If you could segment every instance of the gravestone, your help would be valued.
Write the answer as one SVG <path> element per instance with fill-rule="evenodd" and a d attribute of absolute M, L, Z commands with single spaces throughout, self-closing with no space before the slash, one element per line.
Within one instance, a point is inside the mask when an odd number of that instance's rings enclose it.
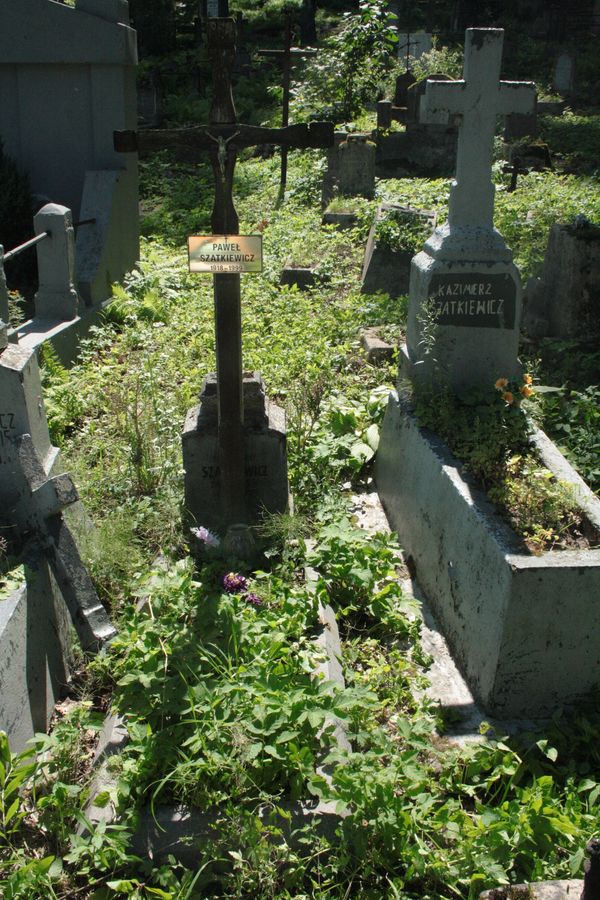
<path fill-rule="evenodd" d="M 36 352 L 13 344 L 2 347 L 3 340 L 0 347 L 0 533 L 9 541 L 13 553 L 27 563 L 26 583 L 0 603 L 0 728 L 8 734 L 14 749 L 21 750 L 33 734 L 46 729 L 55 703 L 68 679 L 71 650 L 71 631 L 74 624 L 84 648 L 92 650 L 115 635 L 81 560 L 74 540 L 62 510 L 78 500 L 77 493 L 69 477 L 60 473 L 59 450 L 51 444 L 45 414 Z"/>
<path fill-rule="evenodd" d="M 460 114 L 456 177 L 451 186 L 448 222 L 436 230 L 412 264 L 407 332 L 408 370 L 412 377 L 442 378 L 456 390 L 493 385 L 498 377 L 514 377 L 519 371 L 517 354 L 521 307 L 521 288 L 519 275 L 512 261 L 512 254 L 493 222 L 495 188 L 491 180 L 493 143 L 497 116 L 516 112 L 525 113 L 532 111 L 535 100 L 534 83 L 499 81 L 503 36 L 503 29 L 467 29 L 463 80 L 456 82 L 428 80 L 422 110 L 424 118 Z M 434 327 L 434 346 L 429 346 L 426 337 Z"/>
<path fill-rule="evenodd" d="M 376 144 L 365 134 L 348 134 L 345 141 L 341 142 L 338 149 L 339 157 L 338 168 L 338 192 L 344 196 L 359 196 L 368 199 L 372 199 L 374 195 L 375 183 L 375 168 Z"/>
<path fill-rule="evenodd" d="M 536 138 L 538 134 L 537 107 L 537 97 L 532 113 L 523 114 L 515 113 L 510 114 L 505 117 L 504 140 L 506 142 L 514 141 L 526 137 Z"/>
<path fill-rule="evenodd" d="M 248 521 L 259 522 L 265 513 L 281 512 L 288 508 L 288 494 L 285 411 L 268 399 L 263 381 L 259 373 L 243 373 L 243 402 L 244 462 Z M 219 454 L 218 428 L 217 383 L 216 375 L 212 374 L 205 379 L 199 405 L 189 410 L 182 434 L 184 466 L 186 473 L 186 509 L 195 512 L 199 524 L 215 532 L 223 531 L 222 511 L 224 502 Z"/>
<path fill-rule="evenodd" d="M 402 124 L 406 124 L 407 114 L 408 88 L 414 84 L 416 80 L 411 71 L 407 70 L 396 78 L 395 91 L 393 101 L 382 100 L 377 102 L 377 129 L 389 129 L 394 120 Z"/>
<path fill-rule="evenodd" d="M 158 69 L 152 68 L 147 76 L 138 82 L 137 101 L 137 105 L 138 125 L 145 127 L 159 127 L 163 118 L 162 101 L 162 80 Z"/>
<path fill-rule="evenodd" d="M 405 65 L 408 71 L 411 67 L 411 61 L 419 60 L 423 55 L 431 50 L 433 45 L 432 40 L 432 35 L 422 30 L 412 32 L 400 32 L 397 50 L 398 59 L 405 59 Z"/>
<path fill-rule="evenodd" d="M 323 180 L 321 196 L 321 206 L 324 210 L 336 194 L 338 189 L 339 177 L 339 163 L 340 157 L 339 150 L 340 144 L 347 139 L 348 133 L 344 131 L 336 131 L 334 134 L 334 143 L 326 152 L 326 166 Z"/>
<path fill-rule="evenodd" d="M 581 217 L 570 225 L 554 223 L 550 231 L 543 269 L 540 277 L 531 278 L 525 287 L 523 322 L 524 330 L 532 337 L 549 337 L 563 339 L 583 339 L 597 337 L 600 323 L 600 228 Z"/>
<path fill-rule="evenodd" d="M 366 247 L 361 280 L 361 292 L 366 293 L 384 292 L 394 297 L 408 293 L 411 264 L 414 251 L 400 247 L 392 247 L 378 239 L 378 231 L 381 223 L 390 217 L 398 216 L 402 219 L 414 220 L 423 225 L 425 233 L 431 233 L 436 226 L 436 217 L 433 212 L 405 207 L 396 204 L 382 203 L 378 208 L 375 219 L 371 227 Z"/>
<path fill-rule="evenodd" d="M 411 71 L 407 71 L 397 76 L 395 84 L 394 105 L 398 107 L 407 107 L 408 99 L 408 90 L 416 83 L 416 79 Z"/>
<path fill-rule="evenodd" d="M 406 175 L 406 170 L 435 174 L 450 174 L 455 165 L 456 155 L 457 129 L 446 112 L 439 111 L 424 122 L 420 114 L 421 104 L 426 88 L 426 79 L 406 85 L 406 111 L 403 115 L 406 125 L 406 130 L 377 136 L 377 164 L 376 173 L 378 177 L 401 177 Z M 438 80 L 451 80 L 448 76 L 442 74 L 431 76 Z"/>
<path fill-rule="evenodd" d="M 21 0 L 0 4 L 0 134 L 5 150 L 29 176 L 33 192 L 72 210 L 75 220 L 94 218 L 105 224 L 82 229 L 76 239 L 77 272 L 85 271 L 77 287 L 86 305 L 100 304 L 110 296 L 109 285 L 130 270 L 139 257 L 138 177 L 136 160 L 119 158 L 112 147 L 113 130 L 136 127 L 135 70 L 137 60 L 135 31 L 129 27 L 127 0 L 77 0 L 75 8 L 46 0 Z"/>
<path fill-rule="evenodd" d="M 575 61 L 572 55 L 566 51 L 562 51 L 559 55 L 556 61 L 553 79 L 553 89 L 562 96 L 568 97 L 572 93 L 574 88 L 575 74 Z"/>

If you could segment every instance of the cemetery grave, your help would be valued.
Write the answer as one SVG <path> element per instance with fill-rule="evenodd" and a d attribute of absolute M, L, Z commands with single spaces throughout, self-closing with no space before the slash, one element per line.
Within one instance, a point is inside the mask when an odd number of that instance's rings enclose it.
<path fill-rule="evenodd" d="M 219 552 L 219 536 L 199 518 L 191 531 L 182 524 L 182 426 L 205 381 L 204 401 L 214 404 L 215 334 L 212 278 L 187 271 L 186 237 L 208 233 L 219 159 L 212 168 L 198 151 L 194 165 L 164 150 L 141 159 L 144 212 L 141 264 L 116 291 L 105 321 L 82 342 L 80 358 L 68 372 L 49 350 L 42 353 L 44 401 L 51 434 L 97 528 L 80 544 L 101 599 L 109 599 L 120 632 L 109 648 L 84 668 L 48 735 L 35 738 L 38 757 L 11 754 L 0 734 L 0 892 L 29 897 L 76 896 L 394 896 L 435 900 L 477 897 L 485 889 L 566 878 L 581 892 L 586 843 L 600 830 L 600 711 L 595 693 L 572 709 L 553 708 L 506 737 L 505 722 L 487 721 L 476 741 L 458 745 L 450 735 L 466 735 L 469 709 L 447 701 L 435 703 L 425 691 L 430 663 L 420 632 L 419 605 L 406 588 L 415 557 L 403 560 L 393 536 L 353 522 L 374 492 L 372 463 L 396 365 L 369 366 L 358 344 L 363 327 L 406 332 L 406 298 L 361 292 L 359 278 L 369 226 L 380 202 L 433 211 L 441 228 L 448 214 L 448 180 L 415 178 L 380 180 L 353 228 L 339 230 L 321 226 L 319 150 L 290 150 L 285 203 L 278 206 L 281 161 L 240 150 L 232 189 L 242 234 L 263 236 L 264 272 L 241 275 L 241 372 L 260 373 L 272 402 L 287 412 L 288 473 L 296 512 L 275 514 L 264 522 L 267 555 L 257 570 Z M 531 173 L 515 193 L 499 159 L 491 172 L 497 187 L 494 221 L 524 278 L 539 273 L 551 224 L 580 214 L 599 222 L 600 193 L 590 176 Z M 93 733 L 100 730 L 109 699 L 126 735 L 96 781 L 95 807 L 89 805 Z M 318 248 L 329 279 L 302 293 L 279 284 L 283 263 L 305 247 Z M 529 343 L 520 357 L 538 385 L 561 386 L 547 348 Z M 326 664 L 322 641 L 336 629 L 320 620 L 325 607 L 332 606 L 340 633 L 342 682 Z M 595 590 L 580 589 L 581 620 L 592 621 Z M 163 857 L 177 830 L 192 842 L 170 846 L 177 860 Z M 205 562 L 195 569 L 190 556 L 201 545 Z M 593 372 L 593 348 L 579 366 Z M 534 411 L 543 417 L 545 397 L 540 391 Z M 302 100 L 290 112 L 298 122 Z M 322 105 L 332 100 L 327 83 Z"/>

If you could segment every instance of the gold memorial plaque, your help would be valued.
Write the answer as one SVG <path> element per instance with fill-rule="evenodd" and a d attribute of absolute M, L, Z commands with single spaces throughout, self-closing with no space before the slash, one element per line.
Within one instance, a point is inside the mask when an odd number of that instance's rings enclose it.
<path fill-rule="evenodd" d="M 262 272 L 262 235 L 197 235 L 188 237 L 189 271 L 199 273 L 224 274 Z"/>

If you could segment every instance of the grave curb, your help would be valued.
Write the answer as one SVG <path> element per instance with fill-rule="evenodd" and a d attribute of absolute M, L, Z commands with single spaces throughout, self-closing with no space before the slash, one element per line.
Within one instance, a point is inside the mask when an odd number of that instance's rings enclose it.
<path fill-rule="evenodd" d="M 417 578 L 443 630 L 455 660 L 475 696 L 488 713 L 499 718 L 524 718 L 549 714 L 559 705 L 581 700 L 600 680 L 600 661 L 595 634 L 600 625 L 600 611 L 587 599 L 600 594 L 600 550 L 549 551 L 538 556 L 524 554 L 515 536 L 484 494 L 461 471 L 461 465 L 439 438 L 419 426 L 408 404 L 391 392 L 374 469 L 378 490 L 389 520 L 406 552 L 413 556 L 417 569 Z M 543 433 L 537 432 L 537 444 L 552 446 L 544 460 L 550 469 L 560 463 L 557 478 L 578 484 L 581 480 Z M 584 495 L 584 510 L 600 516 L 600 500 Z"/>
<path fill-rule="evenodd" d="M 224 813 L 219 807 L 206 811 L 184 805 L 145 806 L 140 811 L 138 824 L 132 840 L 134 853 L 156 860 L 165 859 L 170 855 L 186 866 L 194 866 L 198 860 L 197 845 L 218 836 L 220 819 Z M 282 830 L 291 847 L 301 846 L 295 842 L 295 833 L 299 828 L 313 823 L 319 834 L 329 840 L 335 839 L 337 824 L 349 814 L 331 801 L 276 801 L 271 805 L 261 804 L 255 812 L 265 826 L 274 826 Z M 94 805 L 94 798 L 116 787 L 117 778 L 110 770 L 110 759 L 124 747 L 128 740 L 127 728 L 122 718 L 117 713 L 110 713 L 105 719 L 94 761 L 98 767 L 90 786 L 90 798 L 83 814 L 94 826 L 102 822 L 109 824 L 117 818 L 114 808 L 110 803 L 100 807 Z M 345 685 L 341 664 L 342 653 L 338 627 L 333 609 L 318 602 L 318 616 L 322 629 L 314 641 L 326 658 L 315 669 L 314 675 L 336 683 L 343 689 Z M 332 717 L 335 738 L 340 749 L 352 751 L 341 722 Z M 330 781 L 332 768 L 317 766 L 317 772 Z M 314 581 L 317 575 L 308 570 L 307 581 Z M 78 834 L 85 834 L 88 830 L 82 824 L 78 829 Z M 277 841 L 278 835 L 268 838 Z"/>
<path fill-rule="evenodd" d="M 584 886 L 584 881 L 579 879 L 567 879 L 514 885 L 506 888 L 496 888 L 483 891 L 479 896 L 479 900 L 529 900 L 579 900 Z"/>

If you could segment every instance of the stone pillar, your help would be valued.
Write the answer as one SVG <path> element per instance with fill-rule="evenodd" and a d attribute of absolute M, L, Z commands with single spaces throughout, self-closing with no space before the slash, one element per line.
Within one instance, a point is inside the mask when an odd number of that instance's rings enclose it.
<path fill-rule="evenodd" d="M 75 257 L 74 232 L 70 210 L 57 204 L 47 204 L 34 216 L 34 229 L 36 235 L 46 232 L 51 236 L 37 245 L 37 254 L 39 278 L 39 289 L 35 296 L 35 309 L 37 318 L 56 321 L 67 321 L 76 317 L 78 310 L 78 296 L 74 286 L 75 277 L 74 264 Z"/>
<path fill-rule="evenodd" d="M 368 135 L 360 134 L 349 134 L 339 149 L 339 193 L 345 196 L 361 196 L 371 200 L 374 195 L 376 146 L 374 142 L 370 140 Z"/>

